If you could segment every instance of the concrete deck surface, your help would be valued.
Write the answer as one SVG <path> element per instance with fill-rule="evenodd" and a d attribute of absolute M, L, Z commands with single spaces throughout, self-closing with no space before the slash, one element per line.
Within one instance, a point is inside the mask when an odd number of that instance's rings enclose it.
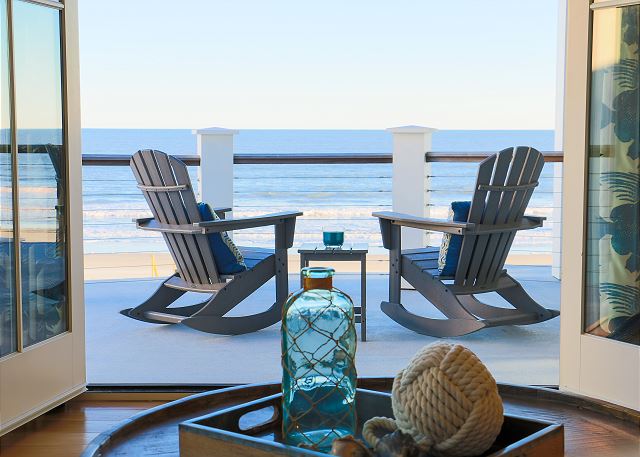
<path fill-rule="evenodd" d="M 179 325 L 153 325 L 134 320 L 118 314 L 121 309 L 136 306 L 149 296 L 162 281 L 156 280 L 136 280 L 132 281 L 96 281 L 86 283 L 86 341 L 88 382 L 94 384 L 202 384 L 267 382 L 281 379 L 279 324 L 252 334 L 236 336 L 223 336 L 207 334 Z M 490 328 L 465 336 L 445 339 L 450 342 L 463 344 L 473 350 L 490 369 L 498 381 L 525 384 L 558 384 L 559 332 L 559 317 L 539 324 Z M 394 376 L 418 349 L 439 339 L 417 334 L 398 325 L 381 312 L 378 304 L 387 297 L 388 276 L 380 274 L 368 275 L 368 308 L 367 343 L 358 342 L 356 363 L 359 376 Z M 508 269 L 523 285 L 531 295 L 547 308 L 559 309 L 560 283 L 551 276 L 550 267 L 532 266 L 513 266 Z M 270 281 L 234 311 L 234 315 L 248 314 L 264 309 L 273 302 L 274 284 Z M 403 302 L 408 309 L 430 317 L 443 317 L 416 291 L 403 291 Z M 355 302 L 359 301 L 359 275 L 342 273 L 334 278 L 334 285 L 351 295 Z M 488 303 L 499 305 L 504 302 L 493 292 L 482 297 Z M 196 294 L 182 298 L 181 304 L 196 303 L 201 296 Z M 290 289 L 297 288 L 297 276 L 290 276 Z"/>

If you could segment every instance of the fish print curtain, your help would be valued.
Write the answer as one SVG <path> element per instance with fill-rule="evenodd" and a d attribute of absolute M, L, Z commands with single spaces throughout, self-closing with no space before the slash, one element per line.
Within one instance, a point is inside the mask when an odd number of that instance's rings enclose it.
<path fill-rule="evenodd" d="M 588 207 L 587 282 L 585 331 L 594 334 L 639 345 L 640 321 L 640 140 L 639 52 L 640 38 L 639 18 L 640 5 L 596 11 L 594 17 L 592 68 L 590 142 L 588 188 Z"/>

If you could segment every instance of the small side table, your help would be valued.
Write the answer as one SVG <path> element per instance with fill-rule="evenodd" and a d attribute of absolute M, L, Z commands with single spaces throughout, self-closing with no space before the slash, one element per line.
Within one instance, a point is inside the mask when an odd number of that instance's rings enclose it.
<path fill-rule="evenodd" d="M 300 257 L 300 265 L 301 269 L 309 266 L 309 261 L 360 261 L 361 265 L 360 271 L 361 279 L 361 289 L 360 306 L 355 306 L 355 322 L 361 324 L 361 340 L 366 342 L 366 258 L 368 251 L 368 246 L 366 243 L 346 244 L 340 249 L 330 248 L 326 248 L 322 243 L 312 244 L 307 243 L 302 245 L 298 250 Z"/>

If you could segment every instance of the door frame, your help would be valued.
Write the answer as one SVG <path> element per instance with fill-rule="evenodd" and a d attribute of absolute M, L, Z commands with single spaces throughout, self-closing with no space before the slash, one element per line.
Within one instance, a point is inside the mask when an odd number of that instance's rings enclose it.
<path fill-rule="evenodd" d="M 8 355 L 0 359 L 0 435 L 5 434 L 45 412 L 65 402 L 86 390 L 85 357 L 85 336 L 82 207 L 82 175 L 79 75 L 78 17 L 77 0 L 63 0 L 59 3 L 46 0 L 25 0 L 42 6 L 61 10 L 63 126 L 66 156 L 66 216 L 68 307 L 68 330 L 61 334 Z M 13 83 L 11 96 L 14 156 L 16 147 L 15 102 L 15 92 Z M 18 311 L 18 335 L 22 334 L 20 305 Z M 12 0 L 9 0 L 8 16 L 11 25 Z M 13 81 L 13 65 L 10 61 L 11 80 Z"/>
<path fill-rule="evenodd" d="M 592 9 L 640 4 L 640 0 L 607 1 L 594 4 L 589 0 L 567 0 L 564 120 L 564 168 L 563 185 L 565 189 L 583 189 L 583 192 L 563 192 L 562 275 L 561 298 L 560 367 L 560 388 L 639 410 L 640 409 L 640 347 L 587 334 L 583 332 L 585 292 L 587 208 L 587 153 L 589 135 L 592 13 Z"/>

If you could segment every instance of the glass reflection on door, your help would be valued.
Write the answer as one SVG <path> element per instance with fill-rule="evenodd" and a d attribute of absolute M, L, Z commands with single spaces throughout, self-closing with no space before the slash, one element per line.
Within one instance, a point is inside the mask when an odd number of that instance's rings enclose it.
<path fill-rule="evenodd" d="M 18 168 L 22 287 L 23 341 L 25 347 L 37 343 L 68 330 L 67 303 L 65 220 L 65 166 L 63 140 L 63 103 L 61 53 L 61 31 L 60 12 L 56 9 L 19 0 L 14 0 L 13 9 L 14 50 L 18 152 Z"/>
<path fill-rule="evenodd" d="M 16 307 L 14 265 L 14 249 L 12 173 L 11 134 L 11 126 L 9 72 L 8 38 L 7 6 L 5 0 L 0 0 L 0 358 L 17 350 L 16 325 Z"/>
<path fill-rule="evenodd" d="M 584 329 L 587 333 L 638 345 L 640 341 L 640 96 L 640 5 L 595 10 L 593 18 L 592 66 L 588 171 L 588 231 L 586 251 L 586 284 Z M 579 221 L 563 221 L 577 225 Z"/>

